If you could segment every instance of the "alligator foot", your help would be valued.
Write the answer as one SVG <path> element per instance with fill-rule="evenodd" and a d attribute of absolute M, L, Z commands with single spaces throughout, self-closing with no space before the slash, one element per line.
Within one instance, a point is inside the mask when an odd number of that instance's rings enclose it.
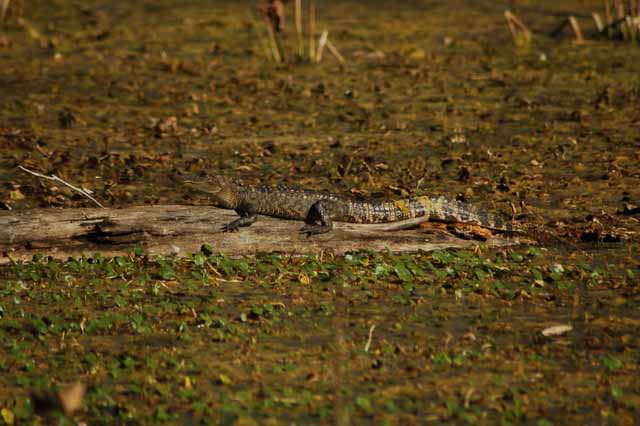
<path fill-rule="evenodd" d="M 308 236 L 320 234 L 329 232 L 332 228 L 331 226 L 323 225 L 310 224 L 306 224 L 300 229 L 300 233 L 305 234 Z"/>
<path fill-rule="evenodd" d="M 312 205 L 307 214 L 305 221 L 305 225 L 301 228 L 300 232 L 309 236 L 329 232 L 333 227 L 332 221 L 322 200 L 320 200 Z"/>
<path fill-rule="evenodd" d="M 244 227 L 249 226 L 256 221 L 258 215 L 252 214 L 246 214 L 235 220 L 222 226 L 223 232 L 228 232 L 237 231 L 240 227 Z"/>

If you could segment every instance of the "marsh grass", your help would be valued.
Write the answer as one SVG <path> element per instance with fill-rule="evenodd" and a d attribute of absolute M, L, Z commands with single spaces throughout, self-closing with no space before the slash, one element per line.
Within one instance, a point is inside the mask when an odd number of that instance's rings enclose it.
<path fill-rule="evenodd" d="M 599 13 L 593 11 L 592 16 L 599 34 L 610 39 L 627 41 L 628 42 L 637 42 L 640 38 L 640 1 L 636 0 L 627 0 L 629 1 L 615 0 L 612 2 L 609 0 L 604 0 L 603 5 L 604 21 Z"/>
<path fill-rule="evenodd" d="M 305 6 L 301 0 L 296 0 L 293 4 L 293 10 L 295 29 L 295 54 L 291 55 L 286 54 L 285 43 L 286 36 L 284 26 L 285 7 L 280 1 L 274 1 L 259 4 L 257 8 L 262 24 L 258 24 L 252 12 L 249 13 L 253 25 L 256 30 L 266 57 L 273 63 L 283 63 L 290 57 L 295 57 L 297 61 L 322 62 L 324 47 L 342 64 L 346 61 L 332 42 L 328 38 L 329 31 L 324 28 L 317 41 L 316 5 L 314 0 L 308 0 L 306 6 L 307 16 L 305 20 L 304 12 Z M 307 32 L 304 31 L 303 21 L 307 21 Z"/>
<path fill-rule="evenodd" d="M 603 0 L 603 13 L 591 12 L 598 36 L 614 40 L 621 40 L 634 43 L 640 41 L 640 0 Z M 507 9 L 504 13 L 506 21 L 514 42 L 518 46 L 528 45 L 532 40 L 532 33 L 522 20 Z M 580 44 L 586 43 L 587 39 L 583 33 L 579 21 L 572 14 L 561 21 L 549 34 L 553 37 L 558 37 L 568 26 L 575 37 L 575 43 Z"/>

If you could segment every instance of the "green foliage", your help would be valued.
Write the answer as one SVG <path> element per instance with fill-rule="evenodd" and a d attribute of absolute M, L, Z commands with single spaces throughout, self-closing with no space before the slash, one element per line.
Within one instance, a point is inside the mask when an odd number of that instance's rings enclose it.
<path fill-rule="evenodd" d="M 624 364 L 623 361 L 611 355 L 609 355 L 603 358 L 602 359 L 602 363 L 607 370 L 612 371 L 620 370 L 620 369 L 624 368 Z"/>
<path fill-rule="evenodd" d="M 572 288 L 586 280 L 604 285 L 610 278 L 633 289 L 627 267 L 594 267 L 588 262 L 550 261 L 530 247 L 526 252 L 509 250 L 480 253 L 448 250 L 407 256 L 362 252 L 322 260 L 317 256 L 289 257 L 271 254 L 239 259 L 199 252 L 185 258 L 133 256 L 78 258 L 63 262 L 40 257 L 37 263 L 11 265 L 2 270 L 0 333 L 8 354 L 0 360 L 0 370 L 5 377 L 15 377 L 14 386 L 47 388 L 54 378 L 41 372 L 44 364 L 58 377 L 97 377 L 98 384 L 87 397 L 87 416 L 101 416 L 114 411 L 123 422 L 152 417 L 158 423 L 176 422 L 174 401 L 180 401 L 206 417 L 218 413 L 236 421 L 256 413 L 307 410 L 316 422 L 335 416 L 333 407 L 321 401 L 333 392 L 332 370 L 347 376 L 344 413 L 361 418 L 407 414 L 427 404 L 437 420 L 470 424 L 480 423 L 488 416 L 503 424 L 516 424 L 532 416 L 517 387 L 511 386 L 513 364 L 520 359 L 545 375 L 537 380 L 553 382 L 553 371 L 563 366 L 563 353 L 550 343 L 521 337 L 540 333 L 537 324 L 549 321 L 539 317 L 525 333 L 512 320 L 530 299 L 551 312 L 556 308 L 547 302 L 549 294 L 572 301 Z M 340 366 L 347 365 L 359 375 L 392 380 L 400 367 L 419 372 L 418 377 L 446 377 L 463 371 L 467 374 L 487 362 L 506 379 L 494 385 L 501 390 L 502 412 L 487 411 L 483 398 L 472 398 L 446 387 L 442 397 L 426 400 L 408 390 L 391 397 L 371 393 Z M 626 355 L 614 353 L 601 356 L 600 373 L 615 374 L 617 382 L 603 389 L 613 400 L 624 401 L 628 394 Z M 258 378 L 282 382 L 284 386 L 257 388 L 251 384 Z M 370 325 L 376 324 L 369 353 L 362 352 Z M 152 412 L 132 401 L 146 398 L 157 401 Z M 48 347 L 62 348 L 54 358 L 46 355 Z M 86 342 L 81 350 L 69 344 L 74 341 Z M 551 424 L 551 419 L 537 419 L 536 424 Z M 28 409 L 20 420 L 34 417 Z M 501 345 L 503 341 L 510 342 L 505 353 Z"/>

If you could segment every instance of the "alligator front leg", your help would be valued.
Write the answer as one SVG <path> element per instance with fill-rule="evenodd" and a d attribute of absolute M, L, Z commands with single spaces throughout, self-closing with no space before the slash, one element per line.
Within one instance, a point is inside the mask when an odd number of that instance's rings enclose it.
<path fill-rule="evenodd" d="M 333 224 L 325 206 L 322 201 L 318 201 L 312 205 L 305 220 L 305 225 L 301 228 L 300 232 L 307 235 L 307 236 L 326 233 L 332 230 Z"/>
<path fill-rule="evenodd" d="M 222 230 L 225 232 L 237 231 L 240 227 L 245 227 L 249 226 L 254 223 L 257 219 L 257 215 L 251 211 L 239 209 L 235 211 L 241 216 L 228 224 L 223 225 Z"/>

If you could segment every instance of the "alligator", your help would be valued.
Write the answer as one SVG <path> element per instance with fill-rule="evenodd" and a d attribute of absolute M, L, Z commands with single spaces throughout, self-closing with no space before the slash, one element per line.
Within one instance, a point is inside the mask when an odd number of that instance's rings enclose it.
<path fill-rule="evenodd" d="M 494 231 L 513 232 L 512 224 L 498 217 L 471 205 L 458 201 L 449 200 L 443 197 L 434 198 L 426 196 L 395 200 L 364 200 L 338 195 L 328 192 L 296 188 L 282 185 L 274 186 L 254 186 L 246 185 L 235 179 L 220 175 L 210 176 L 190 176 L 182 179 L 183 183 L 193 188 L 211 195 L 215 206 L 235 210 L 240 217 L 223 226 L 223 231 L 234 231 L 250 225 L 256 221 L 258 215 L 262 215 L 285 219 L 304 221 L 304 225 L 299 232 L 309 235 L 322 234 L 332 230 L 334 221 L 361 224 L 381 224 L 390 223 L 399 225 L 388 229 L 402 229 L 404 224 L 415 225 L 426 220 L 474 225 Z"/>

